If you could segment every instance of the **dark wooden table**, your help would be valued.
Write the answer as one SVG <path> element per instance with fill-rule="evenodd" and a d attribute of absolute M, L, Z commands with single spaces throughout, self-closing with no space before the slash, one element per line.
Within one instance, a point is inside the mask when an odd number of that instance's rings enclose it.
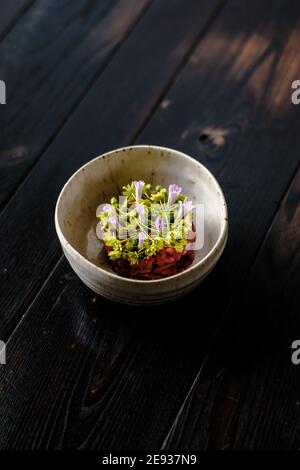
<path fill-rule="evenodd" d="M 292 81 L 300 78 L 300 2 L 296 0 L 229 0 L 35 0 L 0 0 L 0 78 L 7 86 L 7 105 L 0 105 L 0 278 L 1 311 L 0 320 L 0 339 L 7 342 L 7 364 L 0 367 L 0 449 L 188 449 L 294 449 L 300 446 L 300 367 L 291 362 L 291 343 L 300 337 L 300 240 L 300 172 L 298 168 L 300 149 L 300 107 L 291 103 Z M 65 261 L 55 233 L 53 218 L 55 202 L 63 183 L 80 165 L 105 151 L 131 143 L 150 143 L 181 149 L 206 165 L 220 181 L 229 205 L 230 236 L 223 258 L 205 283 L 175 305 L 161 306 L 151 310 L 116 305 L 96 295 L 82 284 Z"/>

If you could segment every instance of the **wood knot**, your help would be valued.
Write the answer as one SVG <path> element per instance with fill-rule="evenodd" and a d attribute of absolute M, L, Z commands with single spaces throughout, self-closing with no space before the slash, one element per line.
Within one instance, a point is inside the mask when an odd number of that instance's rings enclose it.
<path fill-rule="evenodd" d="M 207 127 L 202 129 L 200 134 L 198 138 L 201 150 L 208 156 L 213 156 L 223 147 L 224 147 L 227 142 L 229 135 L 230 135 L 236 132 L 233 128 L 219 127 Z"/>

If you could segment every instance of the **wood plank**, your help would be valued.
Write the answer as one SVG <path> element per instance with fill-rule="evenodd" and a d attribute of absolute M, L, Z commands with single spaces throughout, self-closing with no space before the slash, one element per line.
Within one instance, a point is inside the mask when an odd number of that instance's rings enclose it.
<path fill-rule="evenodd" d="M 246 283 L 231 309 L 226 322 L 214 341 L 206 365 L 190 393 L 189 398 L 180 412 L 164 444 L 164 449 L 299 449 L 300 441 L 299 430 L 300 418 L 299 411 L 300 383 L 299 366 L 293 364 L 291 360 L 293 341 L 300 339 L 299 302 L 299 278 L 300 266 L 299 247 L 300 213 L 299 209 L 300 193 L 300 169 L 299 169 L 264 242 Z"/>
<path fill-rule="evenodd" d="M 300 137 L 298 131 L 300 117 L 298 107 L 291 104 L 291 84 L 295 76 L 300 76 L 300 62 L 297 53 L 297 44 L 299 40 L 299 4 L 295 2 L 286 2 L 274 1 L 269 11 L 258 1 L 253 2 L 245 9 L 236 1 L 230 1 L 210 32 L 206 36 L 191 58 L 191 62 L 166 98 L 140 138 L 139 143 L 149 142 L 177 148 L 193 156 L 206 165 L 218 179 L 224 191 L 229 211 L 229 240 L 223 256 L 217 267 L 204 284 L 197 289 L 187 300 L 188 304 L 201 302 L 207 312 L 202 325 L 208 339 L 238 291 L 256 255 L 260 245 L 299 162 L 298 148 Z"/>
<path fill-rule="evenodd" d="M 13 441 L 16 447 L 26 447 L 137 448 L 155 449 L 161 443 L 176 415 L 176 411 L 201 364 L 210 334 L 225 308 L 233 297 L 254 257 L 297 163 L 298 125 L 296 110 L 290 107 L 289 87 L 285 87 L 291 76 L 299 72 L 296 49 L 299 9 L 296 2 L 285 3 L 275 1 L 267 12 L 258 0 L 246 12 L 239 2 L 230 2 L 195 52 L 190 63 L 172 88 L 159 111 L 147 127 L 141 139 L 162 139 L 162 143 L 179 147 L 199 157 L 223 180 L 231 216 L 231 237 L 224 260 L 206 283 L 177 305 L 177 310 L 171 305 L 147 314 L 137 309 L 122 308 L 120 312 L 114 313 L 115 305 L 103 299 L 96 297 L 77 280 L 67 280 L 70 270 L 62 271 L 66 288 L 58 287 L 59 264 L 11 337 L 9 347 L 15 376 L 26 392 L 13 395 L 16 382 L 10 378 L 7 366 L 3 373 L 4 390 L 0 395 L 2 405 L 0 443 L 5 448 Z M 129 342 L 113 374 L 102 368 L 116 356 L 111 348 L 95 367 L 93 360 L 79 371 L 83 359 L 75 358 L 69 345 L 76 341 L 82 328 L 81 347 L 100 352 L 100 344 Z M 281 30 L 279 43 L 274 50 L 277 56 L 276 75 L 269 81 L 270 68 L 274 75 L 274 65 L 267 56 L 261 57 L 262 45 L 257 39 L 261 36 L 270 49 L 278 35 Z M 88 333 L 84 316 L 93 318 L 93 311 L 100 324 L 99 330 Z M 95 388 L 95 400 L 87 411 L 86 389 Z M 223 146 L 216 137 L 224 127 L 228 132 Z M 30 408 L 23 407 L 24 399 L 33 403 L 32 390 L 37 391 L 36 399 Z M 113 329 L 114 321 L 128 325 L 126 331 Z M 48 410 L 54 410 L 46 424 L 44 417 Z M 15 421 L 21 414 L 23 424 L 19 429 Z M 208 297 L 212 302 L 208 311 L 204 306 Z M 200 132 L 210 137 L 198 142 Z M 282 152 L 290 158 L 279 162 Z M 78 383 L 71 385 L 73 374 L 78 378 Z M 182 311 L 192 314 L 182 320 Z M 233 74 L 237 69 L 240 74 L 233 81 Z M 206 140 L 214 144 L 210 147 L 203 144 Z M 99 343 L 92 341 L 98 333 Z M 19 368 L 14 364 L 21 357 Z M 47 338 L 42 335 L 44 324 Z M 199 302 L 200 310 L 193 314 Z M 97 135 L 95 130 L 88 135 Z"/>
<path fill-rule="evenodd" d="M 3 251 L 0 262 L 0 289 L 1 305 L 0 336 L 4 339 L 14 326 L 17 320 L 36 294 L 61 254 L 54 227 L 53 218 L 55 204 L 59 191 L 68 177 L 83 163 L 102 152 L 129 142 L 146 119 L 170 81 L 218 6 L 219 2 L 191 0 L 188 8 L 183 0 L 168 0 L 154 3 L 118 52 L 108 68 L 104 72 L 37 165 L 1 216 L 0 231 L 0 244 Z"/>
<path fill-rule="evenodd" d="M 0 107 L 0 209 L 6 203 L 49 143 L 61 128 L 110 59 L 124 38 L 137 22 L 146 7 L 151 4 L 150 0 L 142 0 L 137 3 L 133 0 L 103 0 L 99 2 L 91 2 L 87 0 L 81 0 L 54 2 L 50 0 L 45 0 L 34 3 L 6 38 L 0 45 L 0 78 L 5 81 L 7 89 L 7 104 Z"/>
<path fill-rule="evenodd" d="M 15 0 L 13 1 L 1 0 L 0 5 L 0 10 L 1 14 L 0 17 L 0 38 L 1 40 L 13 26 L 20 18 L 27 8 L 32 4 L 33 0 Z"/>
<path fill-rule="evenodd" d="M 0 449 L 71 448 L 92 449 L 101 448 L 105 449 L 132 448 L 134 442 L 147 449 L 156 448 L 157 439 L 168 425 L 174 407 L 178 407 L 180 377 L 187 374 L 186 362 L 178 345 L 179 335 L 174 333 L 173 341 L 166 344 L 164 337 L 171 319 L 159 321 L 161 336 L 157 334 L 157 323 L 153 323 L 153 312 L 149 315 L 138 308 L 121 307 L 117 309 L 109 302 L 96 296 L 88 289 L 83 289 L 80 281 L 68 272 L 65 261 L 56 270 L 32 307 L 28 318 L 19 325 L 17 337 L 13 336 L 7 346 L 7 365 L 1 368 Z M 49 299 L 53 300 L 53 305 L 49 310 Z M 176 363 L 176 373 L 174 373 L 174 359 Z M 168 395 L 172 386 L 172 396 Z"/>

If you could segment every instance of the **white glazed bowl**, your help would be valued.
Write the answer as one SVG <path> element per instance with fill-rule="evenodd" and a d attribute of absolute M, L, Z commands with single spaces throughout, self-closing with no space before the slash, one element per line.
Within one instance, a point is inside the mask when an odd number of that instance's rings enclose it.
<path fill-rule="evenodd" d="M 129 304 L 157 304 L 172 301 L 184 295 L 200 283 L 214 267 L 223 252 L 227 240 L 228 228 L 227 208 L 224 196 L 216 180 L 205 167 L 194 159 L 178 151 L 162 147 L 152 146 L 133 146 L 118 149 L 97 157 L 80 168 L 67 182 L 60 193 L 55 210 L 55 226 L 64 253 L 73 269 L 84 283 L 97 293 L 109 299 Z M 197 251 L 192 265 L 181 273 L 159 280 L 134 280 L 121 277 L 114 272 L 103 255 L 102 245 L 95 233 L 97 222 L 96 209 L 100 203 L 109 202 L 111 197 L 120 195 L 122 186 L 133 180 L 142 180 L 167 187 L 172 183 L 177 184 L 194 203 L 202 203 L 204 207 L 204 244 L 201 250 Z"/>

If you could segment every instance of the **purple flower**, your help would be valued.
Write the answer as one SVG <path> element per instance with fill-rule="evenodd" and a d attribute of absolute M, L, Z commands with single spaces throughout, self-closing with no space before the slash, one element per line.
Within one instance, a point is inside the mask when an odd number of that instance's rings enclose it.
<path fill-rule="evenodd" d="M 137 211 L 140 217 L 144 215 L 145 209 L 144 205 L 140 204 L 136 204 L 135 208 Z"/>
<path fill-rule="evenodd" d="M 117 223 L 117 218 L 113 216 L 110 216 L 108 219 L 109 224 L 114 228 L 116 227 Z"/>
<path fill-rule="evenodd" d="M 143 245 L 144 241 L 146 237 L 146 234 L 144 232 L 140 232 L 139 234 L 138 241 L 138 248 L 141 248 Z"/>
<path fill-rule="evenodd" d="M 142 194 L 142 190 L 145 184 L 145 182 L 143 181 L 134 181 L 134 184 L 136 192 L 136 201 L 139 201 L 141 198 Z"/>
<path fill-rule="evenodd" d="M 184 215 L 186 215 L 196 207 L 192 202 L 193 201 L 188 201 L 186 198 L 183 203 L 183 207 Z"/>
<path fill-rule="evenodd" d="M 185 216 L 196 207 L 192 202 L 186 199 L 182 202 L 182 201 L 179 202 L 181 211 L 181 217 L 184 216 Z"/>
<path fill-rule="evenodd" d="M 109 204 L 105 204 L 102 208 L 102 211 L 105 212 L 109 212 L 112 208 L 113 207 Z"/>
<path fill-rule="evenodd" d="M 179 201 L 177 214 L 176 215 L 176 219 L 179 220 L 186 216 L 186 215 L 197 206 L 193 205 L 192 201 L 188 201 L 186 198 L 184 201 L 185 202 Z"/>
<path fill-rule="evenodd" d="M 176 219 L 179 220 L 183 218 L 183 205 L 182 201 L 179 201 L 179 203 L 176 207 L 178 208 L 178 210 L 176 214 Z"/>
<path fill-rule="evenodd" d="M 179 187 L 175 184 L 171 184 L 170 186 L 169 184 L 168 195 L 168 204 L 171 205 L 174 203 L 181 192 L 181 188 Z"/>
<path fill-rule="evenodd" d="M 157 216 L 155 223 L 156 227 L 156 228 L 158 231 L 162 231 L 164 226 L 164 222 L 162 217 L 161 216 Z"/>

